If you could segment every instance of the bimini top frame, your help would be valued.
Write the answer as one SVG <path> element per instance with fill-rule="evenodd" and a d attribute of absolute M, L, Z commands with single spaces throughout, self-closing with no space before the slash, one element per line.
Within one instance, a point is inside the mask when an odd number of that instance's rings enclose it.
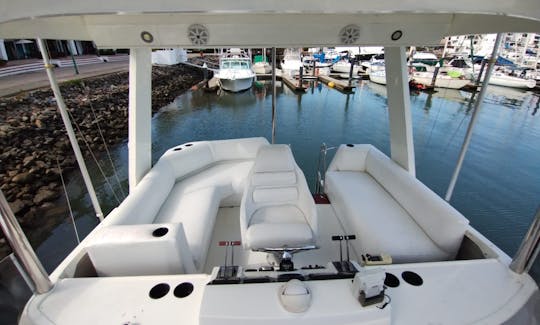
<path fill-rule="evenodd" d="M 311 0 L 281 1 L 250 0 L 218 1 L 163 0 L 158 2 L 118 0 L 100 1 L 79 1 L 0 0 L 0 38 L 32 38 L 93 40 L 97 46 L 104 48 L 161 47 L 179 46 L 189 48 L 256 47 L 273 46 L 280 47 L 332 45 L 358 45 L 397 46 L 438 44 L 443 37 L 450 35 L 508 32 L 540 32 L 540 7 L 537 0 L 496 1 L 490 0 L 469 1 L 465 0 L 446 1 L 438 0 L 389 0 L 385 1 L 349 0 L 334 2 Z"/>

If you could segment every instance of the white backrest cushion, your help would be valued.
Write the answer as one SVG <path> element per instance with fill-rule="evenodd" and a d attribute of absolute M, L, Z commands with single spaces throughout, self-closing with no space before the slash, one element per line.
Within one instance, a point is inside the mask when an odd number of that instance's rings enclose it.
<path fill-rule="evenodd" d="M 290 147 L 287 145 L 282 144 L 278 145 L 271 145 L 261 146 L 258 153 L 254 163 L 253 170 L 254 173 L 274 172 L 283 172 L 294 171 L 295 167 L 295 163 Z"/>
<path fill-rule="evenodd" d="M 296 175 L 294 171 L 290 171 L 286 172 L 267 172 L 253 173 L 251 179 L 251 184 L 255 186 L 283 186 L 292 185 L 296 184 L 297 180 Z"/>
<path fill-rule="evenodd" d="M 117 208 L 106 219 L 108 224 L 139 224 L 152 223 L 162 204 L 166 199 L 174 184 L 174 179 L 171 175 L 171 166 L 165 161 L 160 160 L 143 178 L 135 188 Z"/>
<path fill-rule="evenodd" d="M 296 201 L 298 198 L 298 191 L 296 187 L 281 187 L 277 188 L 256 188 L 253 192 L 253 202 L 259 204 L 267 202 L 278 203 L 283 202 Z"/>
<path fill-rule="evenodd" d="M 394 199 L 404 208 L 435 244 L 450 254 L 455 255 L 459 248 L 468 223 L 467 219 L 445 201 L 392 160 L 373 146 L 369 152 L 366 159 L 366 171 L 391 194 Z"/>
<path fill-rule="evenodd" d="M 269 144 L 265 137 L 255 137 L 253 138 L 238 139 L 226 140 L 222 140 L 214 141 L 210 142 L 211 148 L 213 152 L 215 162 L 216 161 L 230 160 L 247 159 L 253 159 L 255 158 L 260 147 Z"/>
<path fill-rule="evenodd" d="M 167 151 L 160 159 L 168 162 L 172 168 L 172 172 L 169 176 L 176 180 L 201 169 L 215 162 L 210 144 L 206 141 L 201 141 L 199 142 L 193 142 L 176 147 Z"/>
<path fill-rule="evenodd" d="M 372 146 L 368 144 L 354 144 L 353 147 L 346 145 L 341 145 L 338 149 L 328 168 L 328 171 L 365 171 L 365 163 L 366 157 L 369 151 Z"/>

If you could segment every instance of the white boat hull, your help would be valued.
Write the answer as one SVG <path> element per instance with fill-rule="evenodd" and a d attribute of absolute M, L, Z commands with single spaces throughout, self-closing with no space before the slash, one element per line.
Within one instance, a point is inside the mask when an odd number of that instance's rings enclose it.
<path fill-rule="evenodd" d="M 386 85 L 386 77 L 384 73 L 370 73 L 369 76 L 370 81 L 371 81 L 377 84 Z"/>
<path fill-rule="evenodd" d="M 470 81 L 466 79 L 459 79 L 446 76 L 438 76 L 435 83 L 435 87 L 440 88 L 456 89 L 460 89 L 467 85 Z M 419 83 L 427 86 L 431 86 L 432 82 L 432 74 L 424 75 L 416 75 L 416 74 L 412 76 L 413 80 Z"/>
<path fill-rule="evenodd" d="M 262 63 L 258 62 L 258 63 L 253 64 L 252 69 L 255 73 L 260 74 L 266 74 L 271 73 L 271 68 L 270 64 L 266 63 Z"/>
<path fill-rule="evenodd" d="M 525 89 L 533 89 L 536 85 L 536 81 L 533 79 L 524 79 L 515 77 L 507 76 L 499 77 L 501 76 L 492 76 L 489 81 L 489 84 L 492 85 L 507 87 Z"/>
<path fill-rule="evenodd" d="M 219 78 L 220 83 L 222 89 L 232 92 L 238 92 L 246 90 L 252 87 L 254 79 L 253 77 L 247 77 L 249 78 L 227 79 L 223 78 Z"/>
<path fill-rule="evenodd" d="M 351 65 L 350 63 L 345 63 L 339 64 L 337 63 L 332 66 L 332 70 L 336 72 L 343 73 L 350 73 L 350 69 Z M 354 65 L 353 70 L 353 74 L 358 74 L 360 69 L 360 66 L 356 65 Z"/>

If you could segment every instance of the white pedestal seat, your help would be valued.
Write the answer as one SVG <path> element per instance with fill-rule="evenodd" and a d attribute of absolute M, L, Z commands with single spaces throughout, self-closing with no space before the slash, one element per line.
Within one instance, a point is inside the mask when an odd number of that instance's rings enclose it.
<path fill-rule="evenodd" d="M 290 148 L 286 145 L 267 145 L 260 148 L 251 171 L 241 204 L 240 213 L 240 218 L 242 241 L 245 249 L 260 250 L 282 248 L 300 248 L 315 245 L 317 240 L 317 218 L 315 205 L 303 174 L 295 162 Z"/>

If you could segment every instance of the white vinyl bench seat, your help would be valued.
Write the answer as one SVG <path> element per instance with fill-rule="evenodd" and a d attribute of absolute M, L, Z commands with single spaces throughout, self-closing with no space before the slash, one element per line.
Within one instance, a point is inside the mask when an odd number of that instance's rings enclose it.
<path fill-rule="evenodd" d="M 105 220 L 103 226 L 122 225 L 151 224 L 155 223 L 182 224 L 185 232 L 185 237 L 197 272 L 201 271 L 205 264 L 217 213 L 220 206 L 239 206 L 245 186 L 246 179 L 253 165 L 253 161 L 260 147 L 269 143 L 264 137 L 240 139 L 194 142 L 176 147 L 167 151 L 117 209 L 113 210 Z"/>
<path fill-rule="evenodd" d="M 461 244 L 468 222 L 461 214 L 397 164 L 371 145 L 356 145 L 352 147 L 341 145 L 326 173 L 325 182 L 325 190 L 338 217 L 350 234 L 356 234 L 356 240 L 350 242 L 357 254 L 366 254 L 377 255 L 382 253 L 391 255 L 395 263 L 438 261 L 454 259 Z"/>

